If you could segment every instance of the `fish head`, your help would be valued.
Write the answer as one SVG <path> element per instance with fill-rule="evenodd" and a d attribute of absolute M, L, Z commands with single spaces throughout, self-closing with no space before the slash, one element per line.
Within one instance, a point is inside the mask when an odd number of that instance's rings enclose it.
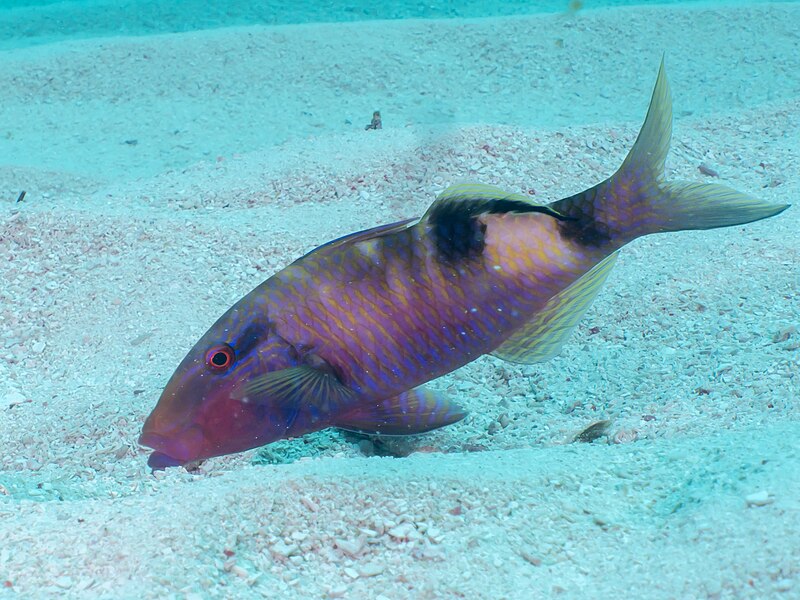
<path fill-rule="evenodd" d="M 176 369 L 163 391 L 155 408 L 145 421 L 139 443 L 154 450 L 147 463 L 153 469 L 177 466 L 216 456 L 239 452 L 263 445 L 286 436 L 287 422 L 280 411 L 264 403 L 248 402 L 241 392 L 242 387 L 255 376 L 278 366 L 289 356 L 291 348 L 266 327 L 240 323 L 243 311 L 231 309 L 196 344 Z"/>

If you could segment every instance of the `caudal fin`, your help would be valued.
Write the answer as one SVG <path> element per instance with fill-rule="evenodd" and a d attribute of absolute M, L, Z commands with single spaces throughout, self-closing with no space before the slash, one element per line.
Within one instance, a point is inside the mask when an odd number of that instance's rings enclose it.
<path fill-rule="evenodd" d="M 672 106 L 669 86 L 662 60 L 647 115 L 636 141 L 619 170 L 609 179 L 583 192 L 551 204 L 551 208 L 573 220 L 565 225 L 565 233 L 588 245 L 610 244 L 617 247 L 637 237 L 651 233 L 697 229 L 709 229 L 744 224 L 773 216 L 788 208 L 788 204 L 770 204 L 721 185 L 664 180 L 664 166 L 670 144 L 672 128 Z"/>

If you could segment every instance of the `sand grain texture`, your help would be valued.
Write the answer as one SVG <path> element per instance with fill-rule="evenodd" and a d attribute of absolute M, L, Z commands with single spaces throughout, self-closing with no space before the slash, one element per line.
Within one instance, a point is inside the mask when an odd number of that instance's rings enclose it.
<path fill-rule="evenodd" d="M 603 293 L 560 356 L 544 365 L 520 367 L 486 357 L 431 384 L 445 390 L 471 411 L 464 423 L 406 441 L 361 441 L 330 431 L 207 462 L 194 474 L 177 468 L 153 477 L 135 440 L 166 379 L 191 345 L 224 310 L 267 276 L 316 245 L 353 230 L 420 214 L 447 184 L 474 179 L 551 201 L 586 188 L 613 172 L 631 145 L 645 110 L 661 51 L 665 49 L 677 115 L 667 176 L 708 182 L 708 166 L 724 183 L 771 201 L 800 203 L 800 69 L 797 3 L 716 9 L 636 8 L 521 18 L 245 28 L 137 38 L 108 38 L 5 51 L 0 66 L 0 282 L 0 597 L 207 598 L 517 598 L 552 597 L 733 598 L 796 597 L 800 592 L 800 457 L 797 404 L 800 394 L 800 210 L 746 227 L 645 238 L 626 247 Z M 591 444 L 570 443 L 576 434 L 599 419 L 611 419 L 610 435 Z M 363 131 L 376 107 L 384 113 L 384 130 Z"/>

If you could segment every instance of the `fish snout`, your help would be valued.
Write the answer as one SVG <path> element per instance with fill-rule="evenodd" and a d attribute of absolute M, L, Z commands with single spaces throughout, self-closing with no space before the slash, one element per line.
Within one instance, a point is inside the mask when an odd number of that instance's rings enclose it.
<path fill-rule="evenodd" d="M 140 445 L 156 450 L 151 456 L 148 463 L 152 468 L 163 468 L 167 466 L 175 466 L 184 464 L 191 461 L 203 458 L 204 437 L 200 428 L 195 426 L 179 429 L 172 428 L 166 429 L 158 428 L 152 414 L 147 420 L 138 441 Z"/>

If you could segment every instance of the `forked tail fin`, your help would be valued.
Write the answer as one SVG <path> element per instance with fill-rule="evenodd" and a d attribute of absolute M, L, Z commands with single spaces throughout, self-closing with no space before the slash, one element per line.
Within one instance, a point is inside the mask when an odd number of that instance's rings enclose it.
<path fill-rule="evenodd" d="M 618 247 L 637 237 L 651 233 L 697 229 L 709 229 L 743 224 L 773 216 L 785 210 L 789 205 L 770 204 L 722 185 L 664 180 L 664 165 L 670 144 L 672 125 L 672 107 L 669 86 L 662 61 L 646 118 L 634 145 L 616 173 L 605 181 L 583 192 L 553 203 L 549 207 L 574 220 L 564 223 L 564 233 L 587 245 L 610 245 Z"/>

